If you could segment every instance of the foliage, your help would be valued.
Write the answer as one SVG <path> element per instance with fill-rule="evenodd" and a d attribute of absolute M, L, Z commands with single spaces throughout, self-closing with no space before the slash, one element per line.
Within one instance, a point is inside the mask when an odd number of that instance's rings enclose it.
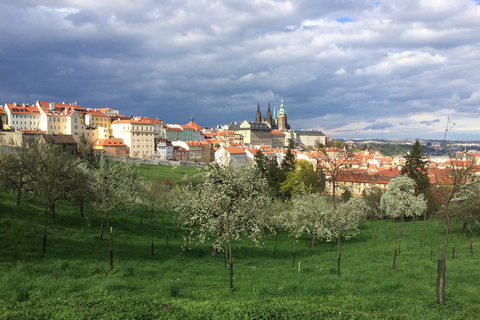
<path fill-rule="evenodd" d="M 267 165 L 268 165 L 264 155 L 261 149 L 258 149 L 254 157 L 254 160 L 258 169 L 263 177 L 264 177 L 267 169 Z"/>
<path fill-rule="evenodd" d="M 304 192 L 317 192 L 319 189 L 319 179 L 313 168 L 309 162 L 303 161 L 295 162 L 293 170 L 287 172 L 286 180 L 280 184 L 280 192 L 285 198 L 289 198 L 294 197 L 298 194 Z"/>
<path fill-rule="evenodd" d="M 413 217 L 422 215 L 426 210 L 427 206 L 423 195 L 415 196 L 415 181 L 407 176 L 401 176 L 391 180 L 386 191 L 382 196 L 380 202 L 380 206 L 387 216 L 391 218 L 396 218 L 401 217 L 403 222 L 403 217 Z"/>
<path fill-rule="evenodd" d="M 330 239 L 332 230 L 329 228 L 327 218 L 331 216 L 334 209 L 333 205 L 323 194 L 315 193 L 304 193 L 299 195 L 298 195 L 292 199 L 293 209 L 296 214 L 295 218 L 299 221 L 293 221 L 294 225 L 298 225 L 302 231 L 311 234 L 313 237 L 311 247 L 315 246 L 315 238 Z"/>
<path fill-rule="evenodd" d="M 380 207 L 381 199 L 384 192 L 381 188 L 373 186 L 369 188 L 365 188 L 362 193 L 362 197 L 365 202 L 367 206 L 367 218 L 383 218 L 384 214 Z"/>
<path fill-rule="evenodd" d="M 405 155 L 405 164 L 401 171 L 402 174 L 407 176 L 415 181 L 415 195 L 417 195 L 424 192 L 424 191 L 429 185 L 427 162 L 422 155 L 421 147 L 419 142 L 420 141 L 416 140 L 412 147 L 411 151 Z"/>
<path fill-rule="evenodd" d="M 232 240 L 240 240 L 242 236 L 248 237 L 256 244 L 260 244 L 262 232 L 260 214 L 268 204 L 270 200 L 268 186 L 265 179 L 261 178 L 256 167 L 246 163 L 237 170 L 228 165 L 213 164 L 203 173 L 204 183 L 190 189 L 185 188 L 175 205 L 175 209 L 182 214 L 183 227 L 187 232 L 185 239 L 187 246 L 195 241 L 202 243 L 210 237 L 214 239 L 213 246 L 214 250 L 222 249 L 223 244 L 228 243 L 230 263 L 230 288 L 233 289 L 233 271 L 231 247 Z"/>
<path fill-rule="evenodd" d="M 294 169 L 295 156 L 292 151 L 292 148 L 289 147 L 287 150 L 286 154 L 284 156 L 282 161 L 280 165 L 281 169 L 285 175 Z"/>
<path fill-rule="evenodd" d="M 271 191 L 271 192 L 274 197 L 281 197 L 282 195 L 280 191 L 280 187 L 283 182 L 284 182 L 286 178 L 286 174 L 282 171 L 278 165 L 277 161 L 273 160 L 275 161 L 269 161 L 268 164 L 266 174 L 266 179 Z"/>

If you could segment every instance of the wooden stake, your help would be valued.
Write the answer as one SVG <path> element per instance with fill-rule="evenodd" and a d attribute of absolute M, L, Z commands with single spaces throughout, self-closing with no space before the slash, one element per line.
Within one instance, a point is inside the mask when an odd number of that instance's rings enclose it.
<path fill-rule="evenodd" d="M 298 272 L 300 272 L 300 260 L 298 263 Z"/>

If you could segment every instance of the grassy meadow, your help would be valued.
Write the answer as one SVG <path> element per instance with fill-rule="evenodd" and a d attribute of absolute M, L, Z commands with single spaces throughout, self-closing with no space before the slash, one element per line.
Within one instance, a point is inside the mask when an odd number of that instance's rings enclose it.
<path fill-rule="evenodd" d="M 274 257 L 275 237 L 265 237 L 263 247 L 256 247 L 247 239 L 235 242 L 232 247 L 234 263 L 234 291 L 229 290 L 229 271 L 225 269 L 223 252 L 213 256 L 209 243 L 184 249 L 181 229 L 177 234 L 163 212 L 155 212 L 153 227 L 150 221 L 150 211 L 140 206 L 131 214 L 123 207 L 110 214 L 110 225 L 113 229 L 114 268 L 110 269 L 110 247 L 108 231 L 99 239 L 100 214 L 88 209 L 85 217 L 80 217 L 79 209 L 66 202 L 60 202 L 55 219 L 49 219 L 46 253 L 42 253 L 43 232 L 45 215 L 42 202 L 24 197 L 20 205 L 15 207 L 13 194 L 0 193 L 0 319 L 322 319 L 477 319 L 480 312 L 480 253 L 472 254 L 470 249 L 480 250 L 480 240 L 460 236 L 460 223 L 454 223 L 448 250 L 446 282 L 446 306 L 436 304 L 437 259 L 441 257 L 444 225 L 441 220 L 394 222 L 386 221 L 364 221 L 359 236 L 342 242 L 341 278 L 337 276 L 337 244 L 318 241 L 316 247 L 310 249 L 311 237 L 306 234 L 296 241 L 296 266 L 292 265 L 292 239 L 285 233 L 279 233 L 276 253 Z M 157 176 L 154 169 L 141 167 L 142 171 L 152 179 Z M 178 182 L 187 172 L 177 173 L 168 178 Z M 392 269 L 395 249 L 397 253 L 395 269 Z M 480 228 L 476 227 L 468 234 L 479 233 Z M 170 235 L 166 244 L 166 229 Z M 153 233 L 154 255 L 151 249 Z M 163 167 L 158 170 L 173 170 Z"/>

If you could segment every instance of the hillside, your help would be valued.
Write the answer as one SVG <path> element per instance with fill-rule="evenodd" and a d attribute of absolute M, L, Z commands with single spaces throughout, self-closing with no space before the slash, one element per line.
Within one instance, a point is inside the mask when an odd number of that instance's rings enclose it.
<path fill-rule="evenodd" d="M 99 240 L 100 216 L 92 210 L 86 210 L 87 217 L 81 217 L 77 208 L 64 201 L 58 205 L 56 219 L 49 219 L 46 254 L 42 253 L 44 206 L 40 201 L 26 198 L 15 208 L 13 194 L 0 193 L 0 319 L 36 318 L 41 319 L 82 319 L 86 318 L 133 319 L 157 318 L 166 319 L 302 319 L 322 318 L 343 319 L 428 319 L 453 318 L 476 319 L 480 311 L 478 302 L 480 274 L 478 254 L 470 254 L 470 237 L 459 237 L 460 223 L 454 223 L 450 241 L 447 268 L 446 307 L 435 303 L 436 261 L 441 255 L 443 224 L 441 220 L 409 221 L 403 224 L 386 221 L 365 221 L 361 226 L 361 232 L 356 238 L 344 241 L 342 249 L 342 278 L 337 277 L 336 244 L 318 241 L 317 247 L 309 248 L 311 238 L 306 234 L 297 240 L 295 267 L 292 266 L 292 238 L 280 232 L 276 253 L 274 257 L 274 237 L 264 237 L 264 247 L 255 247 L 246 239 L 234 242 L 232 251 L 235 264 L 234 292 L 229 291 L 229 274 L 225 267 L 222 252 L 213 257 L 208 244 L 184 249 L 181 231 L 175 236 L 175 228 L 163 211 L 154 212 L 152 226 L 148 208 L 136 207 L 134 213 L 125 215 L 128 210 L 120 208 L 110 214 L 109 223 L 113 230 L 114 269 L 110 269 L 108 233 Z M 392 267 L 395 249 L 399 250 L 395 270 Z M 480 241 L 474 237 L 472 244 L 475 251 L 480 247 Z M 166 228 L 170 233 L 166 244 Z M 154 255 L 151 249 L 153 233 Z M 479 227 L 472 231 L 478 235 Z"/>

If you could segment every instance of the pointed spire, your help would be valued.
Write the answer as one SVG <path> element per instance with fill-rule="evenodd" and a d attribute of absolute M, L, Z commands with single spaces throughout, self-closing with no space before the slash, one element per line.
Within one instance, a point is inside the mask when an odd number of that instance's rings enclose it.
<path fill-rule="evenodd" d="M 257 123 L 261 123 L 262 117 L 261 119 L 261 114 L 260 110 L 259 103 L 258 103 L 256 115 L 255 122 Z"/>
<path fill-rule="evenodd" d="M 193 116 L 193 114 L 191 114 L 191 122 L 193 122 L 194 121 Z"/>

